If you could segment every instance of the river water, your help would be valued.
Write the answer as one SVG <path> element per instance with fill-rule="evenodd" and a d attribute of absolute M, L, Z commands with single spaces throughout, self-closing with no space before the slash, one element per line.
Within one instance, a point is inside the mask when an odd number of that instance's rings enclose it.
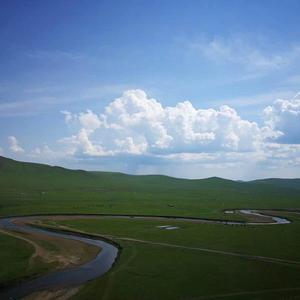
<path fill-rule="evenodd" d="M 53 272 L 37 278 L 22 282 L 11 288 L 8 288 L 0 291 L 0 299 L 20 299 L 34 292 L 52 289 L 56 290 L 80 285 L 86 282 L 99 277 L 109 271 L 117 259 L 119 251 L 118 247 L 107 241 L 99 238 L 90 238 L 81 234 L 61 232 L 38 228 L 27 225 L 14 222 L 14 220 L 29 221 L 47 217 L 48 216 L 30 216 L 26 217 L 16 217 L 0 219 L 0 228 L 11 231 L 16 231 L 28 233 L 41 233 L 41 234 L 79 241 L 88 244 L 96 246 L 101 250 L 97 256 L 92 260 L 82 265 Z M 121 218 L 140 219 L 184 221 L 232 225 L 257 225 L 280 224 L 287 224 L 291 222 L 284 218 L 271 216 L 254 210 L 245 209 L 243 210 L 230 210 L 230 213 L 238 212 L 247 215 L 253 215 L 264 218 L 269 218 L 272 222 L 250 222 L 232 221 L 182 217 L 156 216 L 141 216 L 119 215 L 75 215 L 76 218 Z M 72 215 L 66 215 L 67 218 Z"/>
<path fill-rule="evenodd" d="M 82 265 L 58 271 L 27 281 L 21 283 L 12 288 L 9 288 L 0 292 L 0 299 L 20 299 L 34 292 L 53 288 L 58 289 L 80 285 L 88 281 L 99 277 L 106 273 L 112 266 L 117 258 L 119 249 L 114 245 L 99 239 L 92 239 L 74 234 L 55 232 L 28 226 L 29 225 L 18 225 L 12 222 L 12 220 L 17 218 L 0 219 L 0 227 L 4 229 L 32 233 L 40 233 L 52 236 L 79 241 L 99 247 L 101 250 L 94 259 Z M 28 220 L 32 217 L 23 217 L 17 219 Z"/>

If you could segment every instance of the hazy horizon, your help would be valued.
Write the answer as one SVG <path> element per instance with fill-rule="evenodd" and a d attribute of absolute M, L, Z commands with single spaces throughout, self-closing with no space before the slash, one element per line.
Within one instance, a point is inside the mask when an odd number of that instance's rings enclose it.
<path fill-rule="evenodd" d="M 215 176 L 203 177 L 199 178 L 195 177 L 182 177 L 174 176 L 166 174 L 153 173 L 137 174 L 115 171 L 87 169 L 78 168 L 66 167 L 59 165 L 48 163 L 41 163 L 50 167 L 58 167 L 73 171 L 77 171 L 98 172 L 107 172 L 116 173 L 133 176 L 165 176 L 177 179 L 197 180 L 206 179 L 216 178 L 235 181 L 246 182 L 254 181 L 258 180 L 275 179 L 300 179 L 300 178 L 296 177 L 269 177 L 257 178 L 253 178 L 246 180 L 236 179 L 223 177 Z M 42 164 L 37 162 L 36 162 L 28 160 L 28 161 L 25 160 L 23 161 L 16 160 L 14 161 L 21 162 L 37 164 Z M 3 157 L 9 159 L 14 159 L 9 157 L 1 156 L 0 154 L 0 157 Z"/>

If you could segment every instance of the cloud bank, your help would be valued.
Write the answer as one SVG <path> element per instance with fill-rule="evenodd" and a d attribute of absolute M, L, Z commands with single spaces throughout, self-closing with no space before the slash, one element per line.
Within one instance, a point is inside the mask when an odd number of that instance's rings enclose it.
<path fill-rule="evenodd" d="M 164 106 L 157 100 L 148 96 L 143 90 L 127 90 L 121 96 L 110 103 L 100 112 L 89 110 L 75 114 L 68 111 L 62 111 L 66 125 L 73 133 L 58 140 L 56 151 L 52 149 L 46 144 L 33 150 L 27 155 L 38 160 L 54 162 L 63 160 L 84 162 L 84 168 L 91 165 L 95 169 L 105 169 L 135 173 L 161 173 L 189 177 L 201 177 L 199 170 L 210 170 L 208 174 L 228 177 L 228 170 L 232 170 L 249 172 L 253 175 L 258 169 L 262 171 L 269 170 L 260 174 L 277 174 L 278 170 L 287 170 L 285 174 L 300 174 L 300 100 L 298 95 L 289 100 L 278 100 L 263 110 L 261 122 L 257 123 L 241 117 L 236 110 L 226 105 L 221 106 L 217 109 L 196 109 L 191 102 L 187 101 L 180 102 L 173 106 Z M 15 137 L 11 136 L 9 140 L 11 150 L 16 153 L 20 153 L 24 151 Z"/>
<path fill-rule="evenodd" d="M 63 111 L 66 123 L 76 125 L 78 132 L 72 136 L 61 139 L 62 143 L 75 155 L 100 156 L 112 156 L 125 154 L 138 155 L 167 156 L 178 154 L 190 154 L 228 152 L 256 152 L 262 150 L 266 141 L 275 140 L 285 135 L 283 128 L 274 123 L 271 114 L 278 115 L 275 106 L 266 108 L 265 113 L 267 119 L 264 126 L 260 126 L 256 123 L 241 118 L 233 108 L 225 105 L 217 109 L 196 109 L 188 100 L 171 107 L 163 107 L 161 103 L 154 99 L 148 97 L 143 90 L 128 90 L 119 98 L 110 103 L 102 114 L 97 114 L 90 110 L 77 114 Z"/>
<path fill-rule="evenodd" d="M 281 132 L 281 136 L 279 141 L 283 143 L 295 143 L 300 144 L 300 92 L 291 100 L 282 100 L 280 99 L 274 102 L 273 106 L 269 106 L 264 109 L 264 115 L 265 121 L 268 126 L 274 130 L 275 129 Z"/>

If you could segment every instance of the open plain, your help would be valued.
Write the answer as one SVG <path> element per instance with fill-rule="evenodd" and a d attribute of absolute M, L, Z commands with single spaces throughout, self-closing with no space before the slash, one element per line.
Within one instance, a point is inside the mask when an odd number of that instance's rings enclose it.
<path fill-rule="evenodd" d="M 92 279 L 81 276 L 80 284 L 69 283 L 57 285 L 54 280 L 47 289 L 41 289 L 27 295 L 25 299 L 91 299 L 95 295 L 100 299 L 271 299 L 286 297 L 297 300 L 300 296 L 300 257 L 299 180 L 267 180 L 247 182 L 238 182 L 217 178 L 201 180 L 187 180 L 161 176 L 136 176 L 114 173 L 75 171 L 50 166 L 18 162 L 1 157 L 0 163 L 1 195 L 1 216 L 4 221 L 8 216 L 15 227 L 1 227 L 1 245 L 0 258 L 2 266 L 0 274 L 1 291 L 10 291 L 16 288 L 21 289 L 29 283 L 46 278 L 52 278 L 67 270 L 73 270 L 94 260 L 101 252 L 101 248 L 58 235 L 74 235 L 107 242 L 117 246 L 118 252 L 107 272 Z"/>

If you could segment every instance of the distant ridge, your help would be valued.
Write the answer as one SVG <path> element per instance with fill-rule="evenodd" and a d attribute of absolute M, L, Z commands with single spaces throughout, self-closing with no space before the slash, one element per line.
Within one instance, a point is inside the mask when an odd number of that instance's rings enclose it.
<path fill-rule="evenodd" d="M 170 177 L 162 175 L 129 175 L 121 173 L 94 171 L 72 170 L 56 166 L 26 162 L 21 162 L 0 156 L 0 216 L 7 215 L 42 213 L 112 213 L 190 216 L 201 216 L 223 218 L 223 210 L 239 208 L 275 208 L 279 209 L 292 208 L 299 208 L 299 179 L 265 179 L 246 182 L 229 180 L 217 177 L 212 177 L 204 179 L 183 179 Z"/>
<path fill-rule="evenodd" d="M 86 177 L 90 177 L 94 175 L 102 177 L 104 176 L 115 177 L 125 177 L 138 178 L 141 180 L 154 181 L 161 180 L 165 182 L 196 182 L 209 184 L 251 184 L 274 185 L 287 188 L 300 189 L 300 178 L 294 178 L 290 179 L 282 178 L 269 178 L 252 180 L 248 181 L 234 180 L 227 179 L 215 176 L 202 179 L 194 179 L 178 178 L 165 175 L 158 175 L 154 174 L 146 175 L 131 175 L 119 172 L 73 170 L 58 166 L 53 166 L 46 164 L 19 161 L 6 157 L 0 156 L 0 175 L 7 172 L 10 173 L 20 173 L 24 172 L 28 175 L 32 173 L 42 172 L 44 174 L 48 172 L 51 174 L 58 172 L 59 174 L 63 173 L 74 176 L 78 175 Z"/>
<path fill-rule="evenodd" d="M 274 185 L 283 187 L 287 187 L 291 188 L 300 189 L 300 179 L 298 178 L 285 179 L 281 178 L 265 178 L 267 179 L 262 179 L 250 181 L 250 183 L 258 183 Z"/>

